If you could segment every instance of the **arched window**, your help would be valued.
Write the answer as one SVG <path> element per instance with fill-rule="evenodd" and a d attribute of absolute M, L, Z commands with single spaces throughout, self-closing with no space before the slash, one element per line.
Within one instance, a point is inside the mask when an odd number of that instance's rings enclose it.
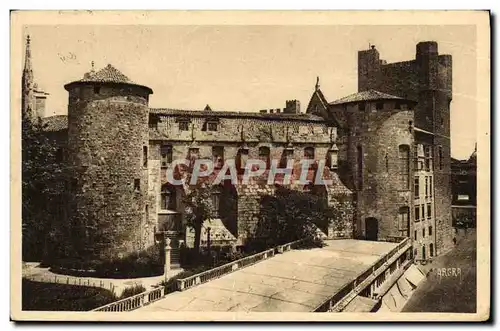
<path fill-rule="evenodd" d="M 409 237 L 409 207 L 407 206 L 403 206 L 405 207 L 400 207 L 398 213 L 398 223 L 399 235 L 405 237 Z"/>
<path fill-rule="evenodd" d="M 409 166 L 410 158 L 410 147 L 407 145 L 399 145 L 399 168 L 400 188 L 403 190 L 409 190 L 410 186 L 409 179 L 409 172 L 410 164 Z"/>
<path fill-rule="evenodd" d="M 162 210 L 176 210 L 177 208 L 176 193 L 176 189 L 172 185 L 166 184 L 164 185 L 163 185 L 161 189 L 160 208 Z"/>
<path fill-rule="evenodd" d="M 259 148 L 259 158 L 260 160 L 265 162 L 266 165 L 266 169 L 269 169 L 270 165 L 270 148 L 266 146 L 262 146 L 260 147 Z"/>
<path fill-rule="evenodd" d="M 315 151 L 313 147 L 308 147 L 304 148 L 304 158 L 307 159 L 314 159 L 315 157 Z"/>

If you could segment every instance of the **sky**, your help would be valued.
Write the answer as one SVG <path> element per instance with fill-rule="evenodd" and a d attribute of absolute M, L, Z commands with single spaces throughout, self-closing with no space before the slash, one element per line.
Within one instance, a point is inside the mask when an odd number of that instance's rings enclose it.
<path fill-rule="evenodd" d="M 419 41 L 437 40 L 440 54 L 451 54 L 453 58 L 453 100 L 451 106 L 451 141 L 452 157 L 465 160 L 473 151 L 477 133 L 476 128 L 477 105 L 476 96 L 476 26 L 450 25 L 363 26 L 359 25 L 295 25 L 257 26 L 129 25 L 50 25 L 24 27 L 24 34 L 30 34 L 35 81 L 50 95 L 47 101 L 47 116 L 67 113 L 68 96 L 63 87 L 66 83 L 83 78 L 84 73 L 90 70 L 93 60 L 97 71 L 110 63 L 135 82 L 152 88 L 154 92 L 150 99 L 150 107 L 156 108 L 203 109 L 208 103 L 213 110 L 257 112 L 261 109 L 284 108 L 286 100 L 298 99 L 304 112 L 314 89 L 316 77 L 320 76 L 321 89 L 329 102 L 357 91 L 357 52 L 375 44 L 381 58 L 389 63 L 415 59 L 415 46 Z"/>

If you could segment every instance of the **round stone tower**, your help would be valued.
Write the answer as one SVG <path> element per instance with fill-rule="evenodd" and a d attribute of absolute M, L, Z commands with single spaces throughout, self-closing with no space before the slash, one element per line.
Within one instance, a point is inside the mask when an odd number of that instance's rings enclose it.
<path fill-rule="evenodd" d="M 101 261 L 124 257 L 144 248 L 142 232 L 147 213 L 147 180 L 149 95 L 153 93 L 149 87 L 133 83 L 123 74 L 112 66 L 108 65 L 100 71 L 86 73 L 83 79 L 72 82 L 64 86 L 69 93 L 68 118 L 68 190 L 69 194 L 68 209 L 68 237 L 71 254 L 86 260 Z"/>

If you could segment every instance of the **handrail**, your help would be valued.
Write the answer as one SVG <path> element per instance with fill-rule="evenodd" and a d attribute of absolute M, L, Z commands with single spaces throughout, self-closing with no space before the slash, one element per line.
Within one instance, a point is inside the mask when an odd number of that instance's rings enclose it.
<path fill-rule="evenodd" d="M 178 290 L 183 291 L 194 286 L 199 285 L 213 279 L 219 278 L 234 271 L 254 264 L 258 262 L 272 257 L 277 253 L 282 253 L 289 251 L 303 240 L 301 239 L 266 250 L 228 263 L 218 267 L 181 279 L 177 279 L 177 286 Z"/>
<path fill-rule="evenodd" d="M 152 302 L 157 301 L 165 295 L 165 288 L 166 287 L 162 286 L 155 289 L 137 294 L 133 296 L 122 299 L 94 309 L 91 311 L 108 312 L 117 312 L 130 311 L 141 307 L 147 305 Z"/>
<path fill-rule="evenodd" d="M 94 309 L 91 311 L 106 312 L 120 312 L 133 310 L 149 304 L 160 299 L 172 291 L 181 291 L 186 289 L 219 277 L 234 271 L 254 264 L 262 260 L 272 257 L 277 253 L 282 253 L 288 251 L 297 246 L 302 240 L 298 240 L 293 242 L 281 245 L 240 259 L 189 277 L 182 279 L 178 279 L 166 288 L 165 286 L 161 286 L 155 289 L 137 294 L 133 296 L 116 301 Z"/>
<path fill-rule="evenodd" d="M 331 309 L 339 302 L 345 297 L 353 292 L 364 282 L 380 268 L 385 264 L 389 262 L 396 254 L 410 242 L 410 238 L 406 237 L 402 241 L 387 254 L 379 259 L 371 266 L 353 280 L 346 284 L 330 298 L 314 309 L 315 312 L 325 312 Z"/>

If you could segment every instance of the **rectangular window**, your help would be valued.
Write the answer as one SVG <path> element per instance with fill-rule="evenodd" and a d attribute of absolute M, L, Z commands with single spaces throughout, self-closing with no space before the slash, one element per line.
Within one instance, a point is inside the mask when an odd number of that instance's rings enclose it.
<path fill-rule="evenodd" d="M 433 257 L 434 255 L 434 250 L 433 243 L 430 243 L 429 248 L 430 257 Z"/>
<path fill-rule="evenodd" d="M 427 218 L 430 219 L 432 215 L 432 212 L 431 203 L 427 203 Z"/>
<path fill-rule="evenodd" d="M 409 208 L 407 207 L 402 207 L 399 209 L 398 218 L 398 224 L 400 235 L 401 236 L 409 236 Z"/>
<path fill-rule="evenodd" d="M 431 236 L 433 231 L 431 230 L 433 230 L 431 225 L 430 227 L 429 225 L 428 232 L 429 236 Z"/>
<path fill-rule="evenodd" d="M 171 145 L 163 145 L 160 147 L 161 163 L 161 167 L 164 168 L 168 167 L 172 162 L 173 158 L 173 154 L 172 147 Z"/>
<path fill-rule="evenodd" d="M 361 146 L 357 146 L 357 171 L 358 189 L 362 189 L 363 187 L 363 153 L 362 148 Z"/>
<path fill-rule="evenodd" d="M 402 190 L 409 190 L 410 188 L 409 176 L 410 160 L 410 147 L 407 145 L 399 145 L 399 159 L 400 181 L 400 186 Z"/>
<path fill-rule="evenodd" d="M 417 232 L 415 229 L 414 234 L 414 240 L 417 240 Z"/>
<path fill-rule="evenodd" d="M 428 198 L 428 178 L 429 177 L 425 176 L 425 198 Z"/>
<path fill-rule="evenodd" d="M 433 180 L 432 176 L 429 176 L 429 197 L 432 197 L 433 195 L 433 186 L 432 188 L 433 184 L 432 186 L 433 181 L 431 180 Z"/>
<path fill-rule="evenodd" d="M 304 150 L 304 158 L 307 159 L 314 159 L 315 155 L 315 151 L 313 147 L 306 147 Z"/>
<path fill-rule="evenodd" d="M 212 154 L 214 166 L 215 169 L 221 169 L 224 163 L 224 147 L 222 146 L 213 146 L 212 149 Z"/>
<path fill-rule="evenodd" d="M 422 228 L 422 238 L 425 238 L 425 228 Z"/>
<path fill-rule="evenodd" d="M 376 105 L 376 110 L 383 110 L 384 107 L 384 103 L 382 102 L 377 102 Z"/>
<path fill-rule="evenodd" d="M 214 192 L 212 195 L 212 204 L 214 213 L 214 217 L 219 217 L 220 198 L 220 192 Z"/>
<path fill-rule="evenodd" d="M 134 179 L 134 190 L 136 191 L 140 191 L 140 179 Z"/>
<path fill-rule="evenodd" d="M 180 121 L 178 122 L 179 128 L 179 130 L 182 131 L 188 131 L 189 129 L 189 122 L 187 121 Z"/>
<path fill-rule="evenodd" d="M 147 167 L 148 165 L 148 148 L 147 146 L 143 146 L 143 167 Z"/>
<path fill-rule="evenodd" d="M 421 221 L 420 220 L 420 206 L 418 205 L 416 206 L 415 207 L 415 222 Z"/>
<path fill-rule="evenodd" d="M 358 108 L 360 111 L 364 111 L 366 108 L 366 104 L 365 102 L 361 102 L 358 104 Z"/>
<path fill-rule="evenodd" d="M 424 150 L 425 156 L 424 154 L 425 160 L 425 170 L 427 171 L 431 171 L 432 169 L 432 146 L 426 145 Z"/>
<path fill-rule="evenodd" d="M 438 159 L 439 169 L 442 170 L 443 168 L 443 159 L 442 146 L 438 146 Z"/>
<path fill-rule="evenodd" d="M 208 122 L 207 125 L 207 130 L 210 131 L 217 131 L 217 122 Z"/>
<path fill-rule="evenodd" d="M 414 171 L 418 171 L 418 149 L 416 144 L 414 147 L 413 157 L 413 161 Z"/>
<path fill-rule="evenodd" d="M 420 188 L 419 183 L 419 178 L 418 176 L 414 178 L 414 197 L 415 199 L 419 199 Z"/>

